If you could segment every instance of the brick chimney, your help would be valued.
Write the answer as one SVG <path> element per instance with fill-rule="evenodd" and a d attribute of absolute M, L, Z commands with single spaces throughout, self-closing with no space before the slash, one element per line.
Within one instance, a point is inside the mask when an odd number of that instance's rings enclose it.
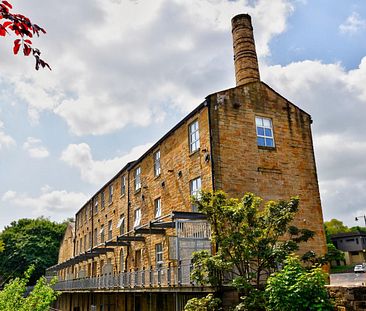
<path fill-rule="evenodd" d="M 240 14 L 232 18 L 232 32 L 233 38 L 234 60 L 235 68 L 236 84 L 237 86 L 245 84 L 249 82 L 254 82 L 260 80 L 257 57 L 253 33 L 253 29 L 250 15 L 246 14 Z"/>

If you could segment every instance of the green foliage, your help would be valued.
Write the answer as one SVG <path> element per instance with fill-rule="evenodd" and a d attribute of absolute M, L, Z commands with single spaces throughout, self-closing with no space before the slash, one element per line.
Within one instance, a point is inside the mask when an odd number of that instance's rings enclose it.
<path fill-rule="evenodd" d="M 26 292 L 26 287 L 31 275 L 35 269 L 34 266 L 32 266 L 26 270 L 24 276 L 20 278 L 16 278 L 8 283 L 0 293 L 0 311 L 48 311 L 51 305 L 57 299 L 57 294 L 51 287 L 55 282 L 57 280 L 53 280 L 49 285 L 45 278 L 41 277 L 36 283 L 33 289 L 27 297 L 24 297 Z"/>
<path fill-rule="evenodd" d="M 337 261 L 345 261 L 345 257 L 343 252 L 337 249 L 332 243 L 328 243 L 327 246 L 327 251 L 326 258 L 328 262 Z"/>
<path fill-rule="evenodd" d="M 343 222 L 337 219 L 332 219 L 329 221 L 324 222 L 325 228 L 326 228 L 326 232 L 330 235 L 339 233 L 350 232 L 350 230 L 347 226 L 343 224 Z"/>
<path fill-rule="evenodd" d="M 30 279 L 30 283 L 32 284 L 43 275 L 45 269 L 57 263 L 59 247 L 67 225 L 66 223 L 59 224 L 43 218 L 36 219 L 23 219 L 13 222 L 0 233 L 0 238 L 3 242 L 5 247 L 4 251 L 0 253 L 0 273 L 5 281 L 11 278 L 22 276 L 28 267 L 33 264 L 36 268 Z"/>
<path fill-rule="evenodd" d="M 285 265 L 281 271 L 275 273 L 268 278 L 266 289 L 266 293 L 268 297 L 267 310 L 272 311 L 291 311 L 295 310 L 300 311 L 322 311 L 333 310 L 333 307 L 328 297 L 325 287 L 326 274 L 318 267 L 314 267 L 310 269 L 303 267 L 298 257 L 296 256 L 288 256 L 285 261 Z"/>
<path fill-rule="evenodd" d="M 4 244 L 2 240 L 0 240 L 0 253 L 4 251 Z"/>
<path fill-rule="evenodd" d="M 184 309 L 184 311 L 218 311 L 222 310 L 220 306 L 221 302 L 221 300 L 217 298 L 214 298 L 213 294 L 209 294 L 205 297 L 201 298 L 193 298 L 188 301 Z"/>
<path fill-rule="evenodd" d="M 289 201 L 269 201 L 263 205 L 262 199 L 251 193 L 246 193 L 241 200 L 228 198 L 223 191 L 216 192 L 202 192 L 199 199 L 193 198 L 193 203 L 197 206 L 199 211 L 205 214 L 211 226 L 212 238 L 218 247 L 215 255 L 211 256 L 204 252 L 194 254 L 194 267 L 192 276 L 196 282 L 203 284 L 209 283 L 215 286 L 220 286 L 227 274 L 234 273 L 232 285 L 243 295 L 243 301 L 239 310 L 263 310 L 264 306 L 263 290 L 263 279 L 267 277 L 273 272 L 277 270 L 279 265 L 284 261 L 287 255 L 298 250 L 298 243 L 305 242 L 314 235 L 312 231 L 295 227 L 290 224 L 298 210 L 299 202 L 298 198 L 293 198 Z M 286 235 L 286 239 L 282 238 Z"/>

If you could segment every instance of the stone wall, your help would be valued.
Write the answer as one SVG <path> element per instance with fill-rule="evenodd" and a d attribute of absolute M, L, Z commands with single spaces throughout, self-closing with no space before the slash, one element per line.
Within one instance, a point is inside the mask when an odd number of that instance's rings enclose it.
<path fill-rule="evenodd" d="M 328 286 L 327 289 L 328 293 L 335 303 L 337 311 L 366 311 L 366 287 L 362 286 L 358 287 L 338 287 Z"/>

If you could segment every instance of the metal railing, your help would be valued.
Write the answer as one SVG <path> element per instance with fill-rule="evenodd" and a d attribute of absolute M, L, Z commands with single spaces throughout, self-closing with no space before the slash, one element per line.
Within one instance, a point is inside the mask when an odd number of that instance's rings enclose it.
<path fill-rule="evenodd" d="M 196 285 L 191 279 L 190 275 L 192 268 L 191 260 L 179 261 L 176 265 L 170 264 L 165 266 L 137 269 L 127 271 L 116 274 L 110 274 L 93 277 L 90 277 L 59 281 L 54 285 L 54 289 L 58 291 L 81 290 L 113 290 L 141 288 L 178 287 L 177 286 L 191 287 Z"/>

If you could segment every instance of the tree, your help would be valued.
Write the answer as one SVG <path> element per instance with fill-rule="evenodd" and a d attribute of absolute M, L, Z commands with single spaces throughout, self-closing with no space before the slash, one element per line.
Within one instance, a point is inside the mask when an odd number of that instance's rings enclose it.
<path fill-rule="evenodd" d="M 343 222 L 337 219 L 332 219 L 329 221 L 324 222 L 325 227 L 328 234 L 330 235 L 339 233 L 350 232 L 350 230 L 347 226 L 343 224 Z"/>
<path fill-rule="evenodd" d="M 63 223 L 59 224 L 43 218 L 36 219 L 23 219 L 13 222 L 0 233 L 0 240 L 3 241 L 5 249 L 0 255 L 0 274 L 5 282 L 11 278 L 22 276 L 26 270 L 31 264 L 35 264 L 35 270 L 30 279 L 33 285 L 38 278 L 44 274 L 44 269 L 57 263 L 59 247 L 65 231 L 67 224 Z"/>
<path fill-rule="evenodd" d="M 12 5 L 7 1 L 4 0 L 0 2 L 0 36 L 4 37 L 13 33 L 17 38 L 14 40 L 13 53 L 17 55 L 20 49 L 22 50 L 24 56 L 34 55 L 35 61 L 35 67 L 37 71 L 41 65 L 42 68 L 49 67 L 47 68 L 51 69 L 49 65 L 40 57 L 41 53 L 39 49 L 32 47 L 32 42 L 31 40 L 35 34 L 38 37 L 41 33 L 45 34 L 47 32 L 45 30 L 36 24 L 32 23 L 29 18 L 21 14 L 13 13 L 12 10 Z"/>
<path fill-rule="evenodd" d="M 266 292 L 268 300 L 266 308 L 270 311 L 290 311 L 294 310 L 301 311 L 320 311 L 335 310 L 328 297 L 326 289 L 325 290 L 326 274 L 318 267 L 311 267 L 310 269 L 306 269 L 301 263 L 297 256 L 288 256 L 284 262 L 284 266 L 282 270 L 271 275 L 267 281 Z"/>
<path fill-rule="evenodd" d="M 52 289 L 52 285 L 57 281 L 53 279 L 49 285 L 45 278 L 41 277 L 27 297 L 26 296 L 27 287 L 26 286 L 34 269 L 34 266 L 29 267 L 22 278 L 16 278 L 8 283 L 0 293 L 0 311 L 48 311 L 51 305 L 56 299 L 58 294 Z"/>
<path fill-rule="evenodd" d="M 300 242 L 305 242 L 315 235 L 312 231 L 290 225 L 298 209 L 299 199 L 295 197 L 287 201 L 272 201 L 262 204 L 262 199 L 251 193 L 246 193 L 241 200 L 228 198 L 223 191 L 216 192 L 202 192 L 199 198 L 193 198 L 193 204 L 197 206 L 199 211 L 206 215 L 211 227 L 213 241 L 217 246 L 216 254 L 212 256 L 204 251 L 195 253 L 193 257 L 194 266 L 192 276 L 195 281 L 201 284 L 209 284 L 220 287 L 227 275 L 232 273 L 232 284 L 243 297 L 243 304 L 247 310 L 263 310 L 265 306 L 264 295 L 264 280 L 281 266 L 287 255 L 297 250 Z"/>

